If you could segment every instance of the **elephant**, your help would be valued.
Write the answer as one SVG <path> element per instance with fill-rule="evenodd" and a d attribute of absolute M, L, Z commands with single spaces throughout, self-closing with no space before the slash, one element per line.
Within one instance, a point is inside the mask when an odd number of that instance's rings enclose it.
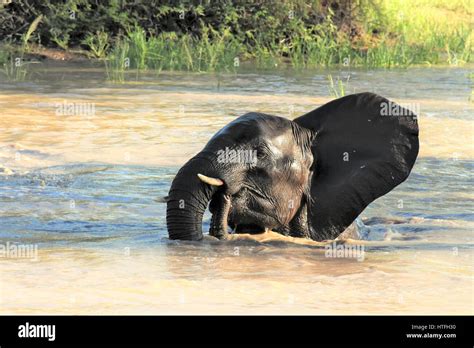
<path fill-rule="evenodd" d="M 293 120 L 263 113 L 251 112 L 237 118 L 216 133 L 202 150 L 181 167 L 172 182 L 167 201 L 167 226 L 170 239 L 189 240 L 202 240 L 202 217 L 208 206 L 212 215 L 209 234 L 222 240 L 227 239 L 229 226 L 236 233 L 257 233 L 270 230 L 286 235 L 319 241 L 337 238 L 359 215 L 371 202 L 388 192 L 407 179 L 416 160 L 419 150 L 417 114 L 379 95 L 366 92 L 346 96 L 334 100 Z M 388 107 L 398 110 L 394 115 L 382 111 Z"/>

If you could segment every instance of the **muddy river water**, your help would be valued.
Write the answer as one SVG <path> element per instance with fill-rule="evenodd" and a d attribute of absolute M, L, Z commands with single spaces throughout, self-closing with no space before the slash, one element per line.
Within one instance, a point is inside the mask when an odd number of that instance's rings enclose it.
<path fill-rule="evenodd" d="M 148 73 L 119 85 L 107 82 L 103 68 L 86 64 L 43 63 L 35 66 L 25 82 L 10 82 L 0 75 L 0 242 L 4 249 L 0 259 L 0 313 L 109 314 L 233 314 L 426 314 L 473 314 L 473 262 L 474 200 L 472 171 L 474 162 L 473 103 L 469 101 L 470 91 L 469 68 L 413 68 L 406 70 L 381 70 L 307 71 L 277 70 L 258 72 L 248 69 L 235 74 Z M 409 179 L 390 193 L 374 202 L 362 213 L 361 240 L 347 242 L 363 249 L 363 257 L 329 257 L 323 244 L 297 241 L 271 234 L 224 242 L 205 241 L 200 243 L 168 241 L 164 204 L 157 201 L 165 195 L 178 168 L 202 147 L 217 130 L 244 112 L 255 111 L 294 118 L 332 99 L 328 89 L 327 74 L 342 78 L 346 83 L 346 93 L 372 91 L 399 102 L 419 106 L 420 155 Z M 12 246 L 35 246 L 35 257 L 20 257 L 12 252 Z M 206 214 L 204 230 L 208 228 L 209 218 Z"/>

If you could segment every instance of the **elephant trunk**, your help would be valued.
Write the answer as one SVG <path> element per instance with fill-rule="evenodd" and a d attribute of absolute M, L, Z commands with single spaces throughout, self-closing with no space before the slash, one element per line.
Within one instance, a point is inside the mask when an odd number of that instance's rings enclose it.
<path fill-rule="evenodd" d="M 191 240 L 199 240 L 203 238 L 202 229 L 202 223 L 203 215 L 212 197 L 216 190 L 216 187 L 205 183 L 198 178 L 198 174 L 202 174 L 212 176 L 217 176 L 212 161 L 198 154 L 184 165 L 177 174 L 172 183 L 167 202 L 167 226 L 170 239 Z"/>

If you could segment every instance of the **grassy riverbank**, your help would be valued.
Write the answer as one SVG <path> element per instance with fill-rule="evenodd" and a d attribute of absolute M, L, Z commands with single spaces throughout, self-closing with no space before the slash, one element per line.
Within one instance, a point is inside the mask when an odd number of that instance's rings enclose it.
<path fill-rule="evenodd" d="M 61 5 L 46 1 L 41 5 L 32 5 L 28 0 L 18 0 L 0 8 L 0 20 L 4 23 L 0 29 L 3 47 L 0 54 L 0 62 L 9 74 L 15 73 L 11 64 L 15 57 L 23 57 L 39 47 L 59 49 L 70 55 L 104 60 L 110 79 L 121 80 L 126 69 L 210 71 L 236 71 L 244 61 L 261 68 L 272 68 L 283 65 L 290 65 L 296 68 L 310 68 L 323 66 L 402 67 L 439 64 L 457 66 L 473 61 L 474 35 L 472 29 L 473 3 L 465 0 L 411 0 L 295 1 L 262 2 L 245 1 L 225 2 L 183 2 L 178 5 L 161 1 L 105 1 L 99 3 L 83 0 L 70 0 Z"/>

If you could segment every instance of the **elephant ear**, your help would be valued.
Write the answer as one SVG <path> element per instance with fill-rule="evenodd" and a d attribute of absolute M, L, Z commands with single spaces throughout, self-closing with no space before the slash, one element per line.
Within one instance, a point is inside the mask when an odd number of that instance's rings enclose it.
<path fill-rule="evenodd" d="M 299 125 L 317 132 L 312 148 L 315 160 L 310 191 L 312 199 L 308 209 L 308 215 L 312 237 L 317 240 L 334 239 L 349 226 L 365 208 L 369 204 L 379 197 L 387 193 L 407 178 L 416 160 L 419 148 L 417 116 L 412 112 L 380 96 L 370 93 L 360 93 L 339 98 L 320 107 L 294 120 Z"/>

